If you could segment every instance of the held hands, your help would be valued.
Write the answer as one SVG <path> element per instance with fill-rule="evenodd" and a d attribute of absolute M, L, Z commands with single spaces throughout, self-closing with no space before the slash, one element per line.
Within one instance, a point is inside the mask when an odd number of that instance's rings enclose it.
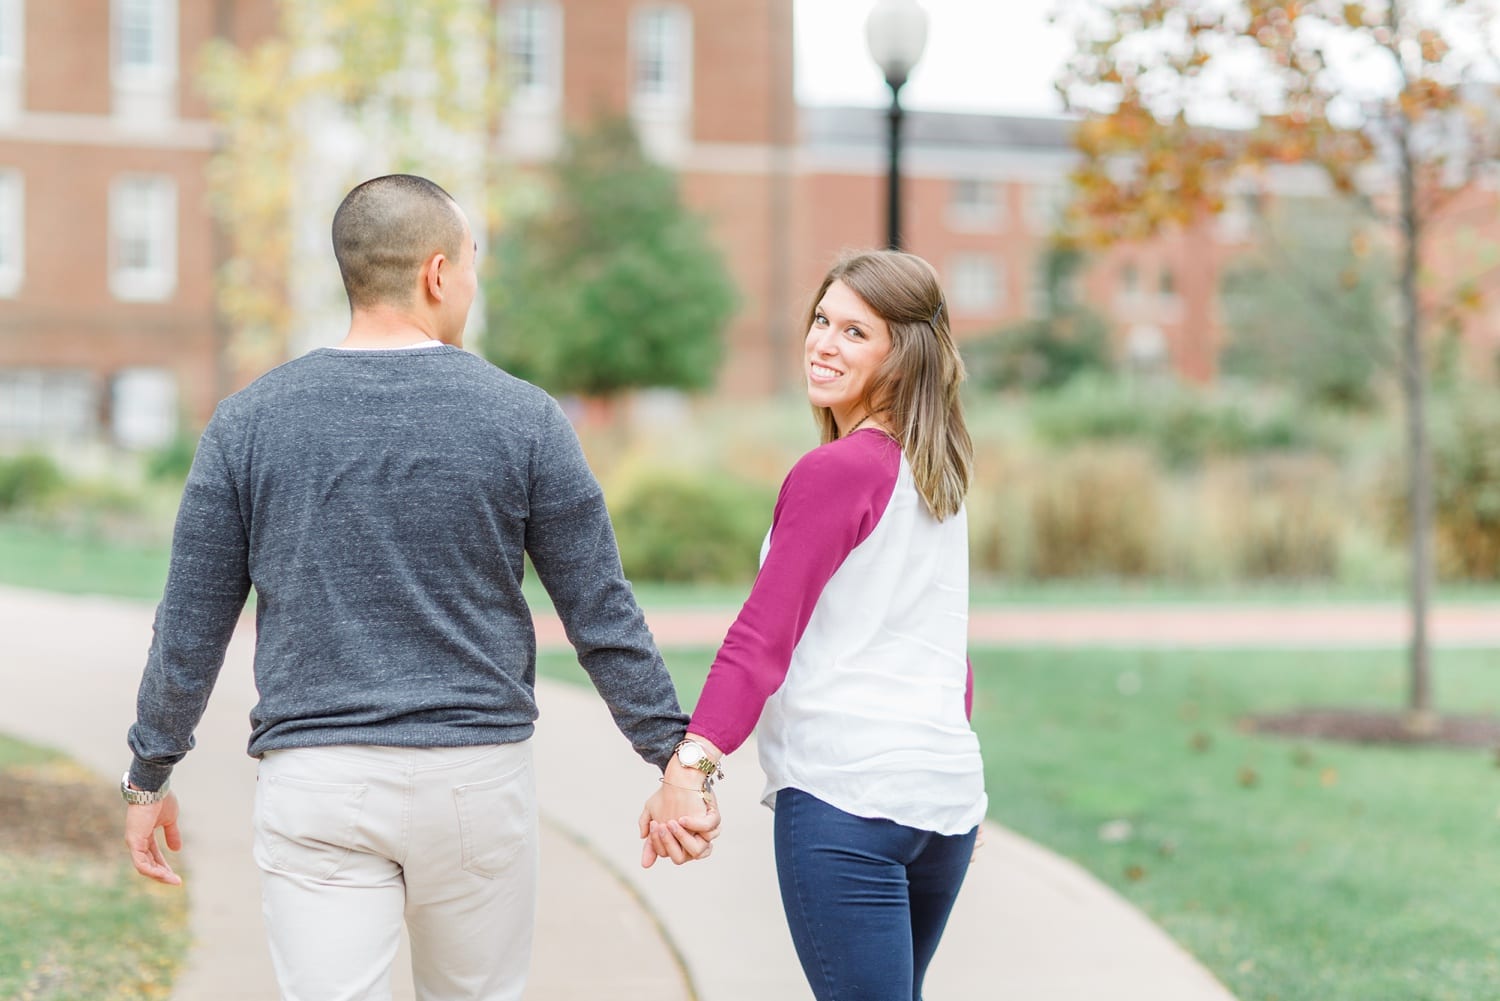
<path fill-rule="evenodd" d="M 169 793 L 160 802 L 147 805 L 126 805 L 125 842 L 136 870 L 144 876 L 167 885 L 181 885 L 182 880 L 170 867 L 155 836 L 156 828 L 162 828 L 167 847 L 174 851 L 180 851 L 182 843 L 178 825 L 179 805 L 175 793 Z"/>
<path fill-rule="evenodd" d="M 708 858 L 712 851 L 712 843 L 719 835 L 720 818 L 716 798 L 706 785 L 704 773 L 683 764 L 675 754 L 668 763 L 658 789 L 647 801 L 638 823 L 639 836 L 643 839 L 641 862 L 643 868 L 650 868 L 660 858 L 670 858 L 677 866 L 693 860 Z M 689 734 L 689 739 L 710 751 L 715 761 L 719 756 L 718 750 L 704 740 Z"/>

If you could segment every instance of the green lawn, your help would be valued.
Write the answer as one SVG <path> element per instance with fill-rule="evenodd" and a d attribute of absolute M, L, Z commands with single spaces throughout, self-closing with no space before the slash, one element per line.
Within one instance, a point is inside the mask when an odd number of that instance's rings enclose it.
<path fill-rule="evenodd" d="M 105 539 L 65 534 L 15 522 L 0 521 L 0 583 L 72 594 L 98 594 L 154 601 L 160 599 L 167 572 L 167 547 L 122 543 Z"/>
<path fill-rule="evenodd" d="M 7 796 L 8 818 L 0 819 L 0 997 L 22 1001 L 143 1001 L 166 998 L 187 945 L 186 900 L 182 892 L 155 886 L 136 874 L 126 858 L 115 829 L 123 815 L 116 796 L 110 806 L 107 790 L 96 796 L 99 780 L 51 752 L 0 737 L 0 784 Z M 79 827 L 101 832 L 89 847 L 38 845 L 37 829 L 5 833 L 7 823 L 17 823 L 18 803 L 9 797 L 56 796 L 56 803 L 33 804 L 28 815 L 34 826 L 42 813 L 50 824 L 70 827 L 76 843 Z M 32 781 L 21 785 L 16 777 L 29 775 Z"/>
<path fill-rule="evenodd" d="M 1179 653 L 1008 651 L 977 652 L 976 725 L 985 749 L 991 818 L 1081 863 L 1141 907 L 1216 973 L 1244 1001 L 1483 1001 L 1500 995 L 1500 768 L 1491 752 L 1359 747 L 1259 737 L 1241 731 L 1244 713 L 1309 705 L 1399 705 L 1405 687 L 1400 653 Z M 1443 652 L 1437 662 L 1440 701 L 1453 711 L 1484 712 L 1500 709 L 1500 653 Z M 668 658 L 687 704 L 697 696 L 711 653 L 673 650 Z M 578 681 L 584 677 L 569 656 L 553 656 L 542 665 L 548 675 Z"/>
<path fill-rule="evenodd" d="M 0 583 L 75 594 L 90 593 L 153 601 L 159 600 L 167 573 L 167 546 L 117 542 L 106 538 L 71 535 L 0 519 Z M 980 580 L 973 585 L 972 600 L 976 606 L 1028 604 L 1067 605 L 1170 602 L 1175 603 L 1230 602 L 1280 604 L 1314 601 L 1402 600 L 1400 592 L 1325 583 L 1271 583 L 1208 587 L 1125 581 L 992 582 Z M 635 584 L 636 597 L 648 608 L 691 607 L 737 607 L 745 598 L 750 584 L 668 584 L 645 582 Z M 1500 601 L 1500 585 L 1445 585 L 1438 590 L 1439 600 Z M 550 610 L 550 602 L 533 573 L 528 573 L 525 592 L 536 610 Z"/>

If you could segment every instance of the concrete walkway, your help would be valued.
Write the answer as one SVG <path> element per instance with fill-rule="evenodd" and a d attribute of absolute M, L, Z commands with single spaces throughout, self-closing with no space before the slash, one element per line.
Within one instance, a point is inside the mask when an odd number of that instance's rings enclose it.
<path fill-rule="evenodd" d="M 596 697 L 584 689 L 544 682 L 539 686 L 538 787 L 544 821 L 542 905 L 530 998 L 541 1001 L 608 998 L 612 1001 L 806 1001 L 808 997 L 781 915 L 771 855 L 770 813 L 756 803 L 762 781 L 751 747 L 734 754 L 720 792 L 726 831 L 709 863 L 640 870 L 634 821 L 657 773 L 634 757 Z M 987 844 L 974 864 L 930 976 L 927 993 L 931 1001 L 972 1001 L 1000 997 L 1018 1001 L 1234 1001 L 1208 973 L 1129 904 L 1073 864 L 994 825 L 986 825 Z M 276 997 L 262 938 L 249 826 L 255 767 L 244 754 L 252 692 L 249 622 L 238 631 L 193 752 L 173 777 L 184 808 L 185 870 L 195 942 L 173 1001 L 271 1001 Z M 0 588 L 0 673 L 8 696 L 0 701 L 0 730 L 65 751 L 112 781 L 128 761 L 123 739 L 151 629 L 151 608 L 110 599 L 61 597 Z M 695 633 L 670 616 L 648 616 L 662 643 L 718 642 L 726 617 L 694 613 Z M 396 998 L 411 998 L 408 977 L 398 968 Z M 555 625 L 540 623 L 543 638 L 555 635 Z"/>

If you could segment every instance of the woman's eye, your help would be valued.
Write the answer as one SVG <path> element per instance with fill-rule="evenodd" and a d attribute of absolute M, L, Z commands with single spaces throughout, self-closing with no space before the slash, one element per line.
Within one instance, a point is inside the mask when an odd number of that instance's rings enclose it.
<path fill-rule="evenodd" d="M 820 313 L 815 315 L 814 323 L 818 325 L 827 325 L 827 317 Z"/>
<path fill-rule="evenodd" d="M 862 339 L 865 336 L 862 330 L 856 327 L 847 328 L 846 333 L 853 337 Z"/>

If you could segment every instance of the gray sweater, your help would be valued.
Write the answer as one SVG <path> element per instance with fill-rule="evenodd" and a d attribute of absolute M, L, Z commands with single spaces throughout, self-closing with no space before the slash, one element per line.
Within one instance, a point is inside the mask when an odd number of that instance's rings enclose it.
<path fill-rule="evenodd" d="M 521 586 L 528 553 L 584 668 L 638 754 L 663 767 L 687 720 L 623 572 L 602 495 L 568 421 L 551 397 L 468 353 L 447 346 L 416 351 L 317 351 L 280 367 L 220 404 L 201 438 L 178 512 L 169 571 L 129 738 L 134 785 L 158 789 L 189 749 L 251 586 L 257 591 L 255 671 L 259 700 L 251 715 L 250 755 L 281 748 L 343 744 L 435 747 L 527 740 L 538 715 L 534 694 L 536 638 Z"/>

